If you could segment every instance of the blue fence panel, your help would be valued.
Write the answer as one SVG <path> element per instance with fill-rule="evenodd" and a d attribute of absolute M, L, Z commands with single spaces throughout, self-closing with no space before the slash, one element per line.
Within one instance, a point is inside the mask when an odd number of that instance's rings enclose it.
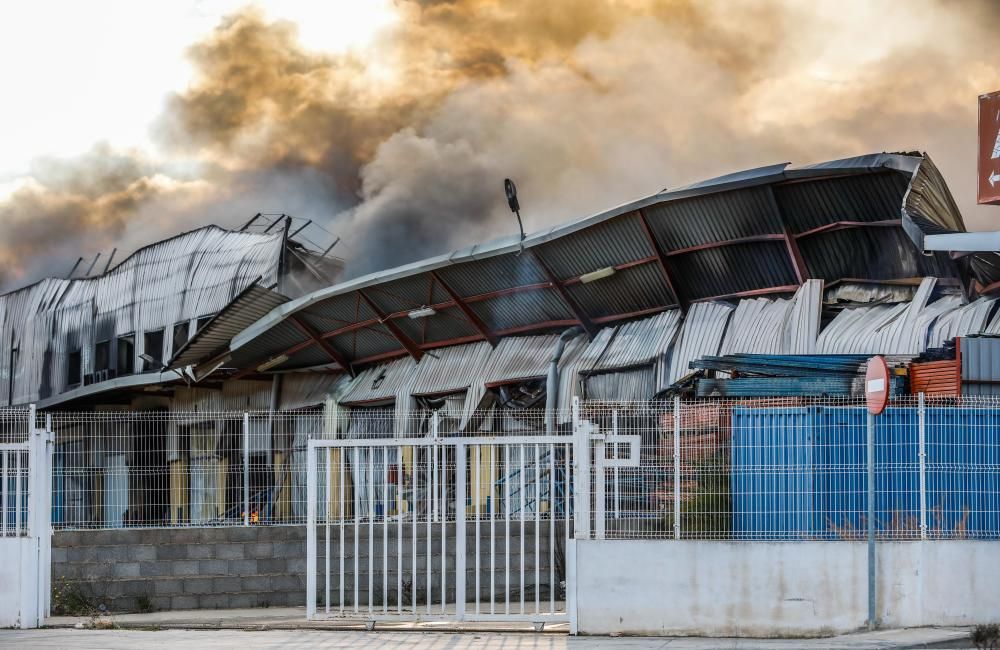
<path fill-rule="evenodd" d="M 732 412 L 732 492 L 734 537 L 750 539 L 860 538 L 865 534 L 867 506 L 867 411 L 859 407 L 736 408 Z M 932 536 L 997 539 L 1000 535 L 1000 410 L 961 408 L 927 408 L 926 460 L 928 527 Z M 919 441 L 917 408 L 891 408 L 875 419 L 876 530 L 881 537 L 919 538 Z"/>

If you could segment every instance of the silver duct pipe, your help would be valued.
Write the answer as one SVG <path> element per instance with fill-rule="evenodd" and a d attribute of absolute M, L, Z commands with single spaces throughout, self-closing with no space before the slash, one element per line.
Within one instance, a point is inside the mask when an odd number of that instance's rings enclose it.
<path fill-rule="evenodd" d="M 545 425 L 547 435 L 554 435 L 556 427 L 556 410 L 558 406 L 559 387 L 560 383 L 559 363 L 564 353 L 566 344 L 584 331 L 581 326 L 575 326 L 561 333 L 549 364 L 546 388 L 546 402 Z"/>

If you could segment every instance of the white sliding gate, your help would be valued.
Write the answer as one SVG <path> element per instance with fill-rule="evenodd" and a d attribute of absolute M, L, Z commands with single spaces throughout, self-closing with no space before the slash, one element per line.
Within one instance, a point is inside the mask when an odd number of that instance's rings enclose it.
<path fill-rule="evenodd" d="M 42 625 L 50 607 L 51 547 L 50 505 L 51 501 L 50 481 L 52 444 L 49 429 L 35 428 L 35 410 L 31 409 L 0 409 L 0 627 L 34 628 Z"/>
<path fill-rule="evenodd" d="M 532 622 L 539 630 L 546 622 L 569 621 L 566 594 L 573 594 L 573 497 L 573 436 L 532 436 L 310 440 L 308 450 L 307 617 L 342 617 L 371 623 L 381 620 L 504 621 Z"/>

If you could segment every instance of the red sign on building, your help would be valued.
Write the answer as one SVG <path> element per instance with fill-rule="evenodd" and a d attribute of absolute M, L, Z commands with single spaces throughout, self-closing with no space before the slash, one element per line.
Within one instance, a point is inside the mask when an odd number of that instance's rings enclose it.
<path fill-rule="evenodd" d="M 979 128 L 978 175 L 977 197 L 980 204 L 1000 204 L 1000 91 L 979 96 Z"/>

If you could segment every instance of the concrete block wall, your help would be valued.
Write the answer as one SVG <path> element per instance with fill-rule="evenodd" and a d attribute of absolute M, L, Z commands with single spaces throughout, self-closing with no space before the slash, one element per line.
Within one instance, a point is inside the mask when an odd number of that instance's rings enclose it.
<path fill-rule="evenodd" d="M 72 586 L 96 606 L 103 604 L 111 612 L 137 611 L 147 607 L 158 610 L 304 606 L 306 593 L 306 530 L 304 526 L 252 527 L 59 531 L 53 536 L 53 585 L 56 590 Z M 356 582 L 358 603 L 367 607 L 369 600 L 369 561 L 372 565 L 371 588 L 374 603 L 396 605 L 399 565 L 396 523 L 373 525 L 373 543 L 368 543 L 369 527 L 364 522 L 356 528 L 358 550 L 355 554 L 355 526 L 345 525 L 342 552 L 339 526 L 330 526 L 331 606 L 339 606 L 341 555 L 345 566 L 345 604 L 353 607 Z M 541 525 L 536 559 L 534 522 L 511 522 L 509 553 L 502 520 L 494 527 L 493 588 L 495 601 L 502 602 L 509 591 L 512 603 L 521 599 L 521 538 L 524 537 L 524 590 L 526 600 L 534 600 L 536 567 L 539 599 L 547 599 L 553 575 L 558 600 L 565 530 L 562 524 L 556 527 L 555 567 L 551 561 L 548 524 Z M 427 601 L 427 563 L 430 556 L 431 603 L 441 603 L 441 523 L 434 523 L 428 549 L 426 524 L 402 526 L 402 563 L 403 605 L 412 603 L 414 586 L 418 605 Z M 481 603 L 490 601 L 490 523 L 479 522 L 479 576 Z M 445 589 L 449 603 L 455 596 L 456 530 L 453 523 L 446 526 Z M 467 560 L 466 583 L 467 600 L 473 603 L 476 583 L 476 532 L 474 523 L 468 523 L 466 537 Z M 321 605 L 325 590 L 326 529 L 319 529 L 317 586 Z M 414 538 L 416 542 L 416 572 L 414 568 Z"/>
<path fill-rule="evenodd" d="M 109 611 L 136 611 L 145 606 L 157 610 L 230 608 L 303 605 L 305 598 L 305 528 L 301 526 L 261 527 L 243 528 L 131 529 L 88 531 L 59 531 L 54 534 L 52 547 L 52 576 L 54 590 L 64 589 L 66 584 L 78 590 L 95 606 L 103 604 Z"/>

